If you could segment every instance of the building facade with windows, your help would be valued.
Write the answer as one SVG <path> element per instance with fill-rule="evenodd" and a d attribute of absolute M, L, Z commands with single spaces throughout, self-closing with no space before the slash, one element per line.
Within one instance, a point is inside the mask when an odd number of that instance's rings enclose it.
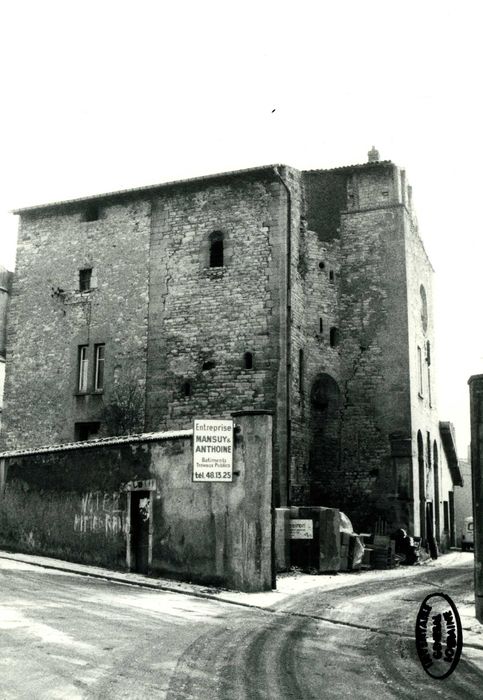
<path fill-rule="evenodd" d="M 358 529 L 377 528 L 383 533 L 402 526 L 419 535 L 446 541 L 444 508 L 459 478 L 452 429 L 441 428 L 434 393 L 433 360 L 432 269 L 420 238 L 404 171 L 371 151 L 368 163 L 329 170 L 301 171 L 285 166 L 270 166 L 22 209 L 7 355 L 5 446 L 10 449 L 81 440 L 98 436 L 189 427 L 194 417 L 229 417 L 233 411 L 263 409 L 273 413 L 275 432 L 273 476 L 275 504 L 327 505 L 345 510 Z"/>

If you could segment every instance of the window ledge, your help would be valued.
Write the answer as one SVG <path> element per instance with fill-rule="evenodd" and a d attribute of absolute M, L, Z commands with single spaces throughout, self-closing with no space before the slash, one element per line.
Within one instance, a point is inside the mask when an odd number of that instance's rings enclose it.
<path fill-rule="evenodd" d="M 224 267 L 206 267 L 203 271 L 206 276 L 212 278 L 219 278 L 223 277 L 227 270 L 227 266 L 222 266 Z"/>
<path fill-rule="evenodd" d="M 87 296 L 89 295 L 93 292 L 97 290 L 97 289 L 98 288 L 93 286 L 88 289 L 84 290 L 80 290 L 78 289 L 73 292 L 75 296 L 80 297 Z"/>

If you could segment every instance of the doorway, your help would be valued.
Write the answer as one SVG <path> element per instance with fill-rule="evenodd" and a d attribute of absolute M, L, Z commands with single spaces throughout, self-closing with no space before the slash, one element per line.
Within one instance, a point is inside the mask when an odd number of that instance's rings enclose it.
<path fill-rule="evenodd" d="M 449 541 L 450 547 L 456 547 L 455 528 L 455 519 L 454 498 L 454 494 L 453 490 L 448 492 L 449 504 Z"/>
<path fill-rule="evenodd" d="M 426 502 L 426 533 L 427 543 L 430 555 L 432 559 L 437 559 L 438 555 L 437 547 L 436 542 L 434 535 L 433 519 L 434 515 L 432 502 Z"/>
<path fill-rule="evenodd" d="M 151 492 L 146 490 L 130 491 L 130 504 L 129 509 L 130 521 L 129 566 L 130 570 L 138 573 L 145 574 L 149 574 L 150 561 L 151 521 L 152 517 Z"/>

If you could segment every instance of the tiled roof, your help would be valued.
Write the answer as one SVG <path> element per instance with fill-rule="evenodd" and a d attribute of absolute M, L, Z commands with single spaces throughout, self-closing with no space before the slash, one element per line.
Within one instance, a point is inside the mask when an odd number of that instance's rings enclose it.
<path fill-rule="evenodd" d="M 86 441 L 51 445 L 40 446 L 35 448 L 22 448 L 15 450 L 0 453 L 0 459 L 58 452 L 87 449 L 103 446 L 111 446 L 144 442 L 150 442 L 167 440 L 177 438 L 191 437 L 194 434 L 192 429 L 183 430 L 145 433 L 140 434 L 112 437 L 94 439 Z"/>
<path fill-rule="evenodd" d="M 108 199 L 138 193 L 154 191 L 160 189 L 193 183 L 201 182 L 239 176 L 254 174 L 268 171 L 272 171 L 276 168 L 285 167 L 282 165 L 273 164 L 244 169 L 224 172 L 180 180 L 168 181 L 168 182 L 126 189 L 71 199 L 58 201 L 20 208 L 15 209 L 10 213 L 18 214 L 65 205 L 69 205 L 84 202 Z"/>
<path fill-rule="evenodd" d="M 229 171 L 162 183 L 114 191 L 70 199 L 41 204 L 32 206 L 14 209 L 12 214 L 19 214 L 66 205 L 70 205 L 85 202 L 110 199 L 138 193 L 146 193 L 166 188 L 233 177 L 248 175 L 272 171 L 277 168 L 290 167 L 291 170 L 297 170 L 289 166 L 285 166 L 282 164 L 269 164 L 251 168 Z M 385 161 L 369 162 L 362 164 L 356 164 L 325 169 L 304 170 L 300 172 L 310 173 L 339 171 L 348 171 L 358 169 L 376 168 L 382 165 L 385 166 L 392 165 L 392 161 L 386 160 Z"/>
<path fill-rule="evenodd" d="M 380 166 L 391 166 L 395 164 L 390 160 L 381 160 L 383 161 L 368 162 L 360 164 L 356 164 L 340 166 L 332 168 L 322 169 L 314 169 L 301 171 L 304 173 L 311 173 L 334 172 L 339 172 L 346 171 L 367 169 L 376 168 Z"/>
<path fill-rule="evenodd" d="M 463 481 L 457 458 L 454 425 L 450 422 L 443 422 L 439 421 L 439 428 L 444 450 L 447 460 L 452 480 L 454 485 L 463 486 Z"/>

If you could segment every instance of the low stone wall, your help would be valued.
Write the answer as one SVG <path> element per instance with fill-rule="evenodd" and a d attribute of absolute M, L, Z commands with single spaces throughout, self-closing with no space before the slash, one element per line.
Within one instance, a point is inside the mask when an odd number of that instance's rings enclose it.
<path fill-rule="evenodd" d="M 248 591 L 267 590 L 272 585 L 271 540 L 272 417 L 266 414 L 247 413 L 236 417 L 238 428 L 235 441 L 233 483 L 201 483 L 192 481 L 192 431 L 150 435 L 63 446 L 0 455 L 0 546 L 118 569 L 133 568 L 130 515 L 131 489 L 143 490 L 149 501 L 149 573 Z"/>

